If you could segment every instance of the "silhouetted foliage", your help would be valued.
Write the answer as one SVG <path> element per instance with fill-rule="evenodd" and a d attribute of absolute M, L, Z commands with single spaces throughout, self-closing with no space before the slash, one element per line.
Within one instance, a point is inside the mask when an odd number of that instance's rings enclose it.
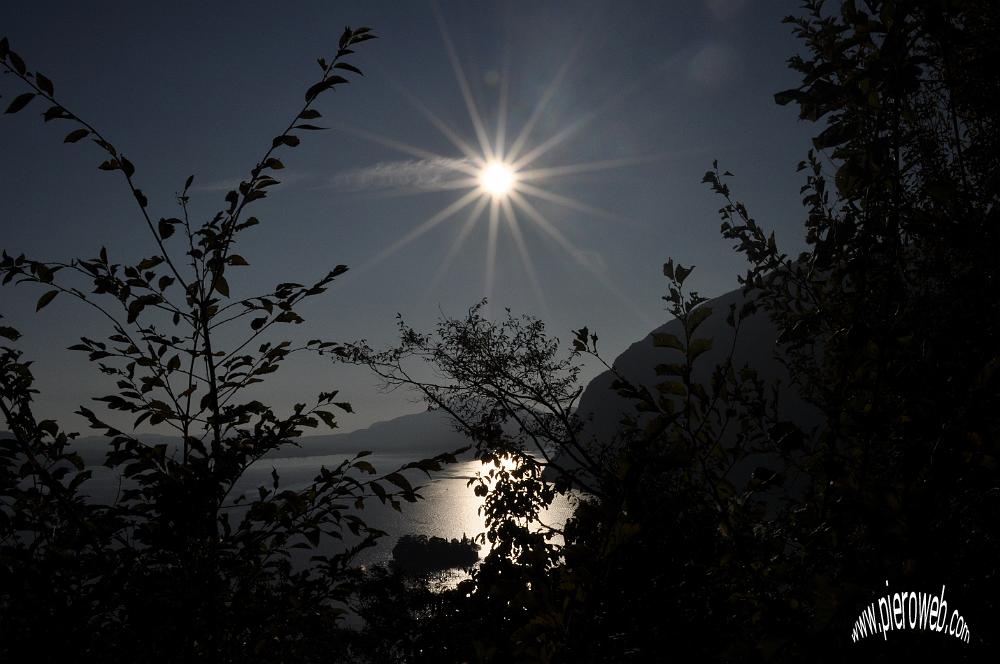
<path fill-rule="evenodd" d="M 998 387 L 1000 299 L 998 223 L 997 41 L 1000 11 L 990 2 L 921 0 L 910 2 L 807 2 L 801 18 L 788 18 L 807 50 L 789 62 L 803 77 L 802 86 L 776 95 L 778 103 L 798 103 L 803 119 L 825 122 L 804 162 L 807 251 L 790 258 L 730 191 L 729 174 L 714 166 L 703 178 L 723 199 L 722 232 L 749 261 L 743 310 L 727 312 L 733 338 L 698 338 L 696 329 L 714 312 L 682 288 L 691 268 L 667 262 L 668 306 L 684 335 L 660 334 L 653 341 L 664 351 L 655 392 L 620 375 L 612 387 L 636 405 L 613 440 L 584 440 L 574 410 L 580 355 L 598 356 L 596 334 L 581 328 L 565 361 L 539 321 L 511 317 L 493 324 L 473 309 L 465 319 L 442 321 L 431 336 L 403 326 L 400 347 L 382 353 L 354 347 L 354 359 L 369 363 L 389 384 L 414 386 L 476 440 L 479 457 L 511 456 L 517 466 L 479 484 L 495 549 L 433 616 L 454 626 L 414 645 L 412 660 L 591 662 L 702 658 L 706 661 L 836 661 L 937 655 L 949 661 L 977 661 L 995 649 L 997 526 Z M 771 317 L 780 331 L 775 343 L 799 393 L 821 413 L 815 431 L 779 417 L 776 387 L 734 363 L 732 351 L 701 381 L 693 379 L 700 356 L 715 344 L 735 344 L 742 321 L 756 309 Z M 887 580 L 892 589 L 948 591 L 972 627 L 972 644 L 920 630 L 853 644 L 850 631 L 861 609 L 879 596 Z M 529 528 L 559 492 L 585 489 L 573 517 L 559 533 Z M 430 362 L 443 378 L 432 385 L 413 377 L 412 361 Z M 755 466 L 760 458 L 779 459 L 780 464 Z"/>
<path fill-rule="evenodd" d="M 13 435 L 0 454 L 0 619 L 17 630 L 0 644 L 10 652 L 39 640 L 53 619 L 63 627 L 53 647 L 83 642 L 83 652 L 126 653 L 139 646 L 180 657 L 314 659 L 378 662 L 836 661 L 938 656 L 947 661 L 977 661 L 996 648 L 997 479 L 1000 327 L 997 39 L 1000 9 L 986 0 L 846 1 L 833 6 L 812 0 L 790 22 L 806 49 L 789 61 L 803 82 L 775 99 L 798 105 L 802 119 L 824 122 L 802 164 L 807 250 L 792 258 L 732 193 L 729 174 L 716 165 L 702 178 L 722 199 L 722 233 L 748 261 L 744 306 L 718 312 L 684 285 L 693 268 L 668 260 L 666 305 L 680 332 L 656 334 L 655 388 L 616 372 L 612 388 L 634 406 L 610 439 L 594 439 L 577 412 L 582 361 L 602 361 L 596 333 L 581 327 L 565 349 L 530 317 L 484 318 L 482 304 L 424 334 L 400 321 L 400 343 L 389 350 L 324 342 L 219 351 L 211 346 L 213 326 L 250 316 L 250 341 L 275 324 L 301 322 L 293 306 L 325 288 L 341 268 L 314 285 L 279 284 L 272 294 L 228 304 L 227 269 L 245 263 L 230 251 L 236 235 L 251 224 L 241 210 L 277 181 L 265 174 L 281 166 L 268 152 L 213 220 L 195 230 L 187 221 L 187 194 L 180 194 L 183 217 L 152 223 L 146 199 L 133 184 L 134 166 L 94 130 L 53 101 L 53 85 L 2 44 L 3 67 L 30 86 L 7 110 L 18 113 L 38 95 L 53 103 L 45 117 L 77 123 L 66 142 L 92 138 L 110 157 L 100 168 L 121 171 L 161 251 L 135 266 L 116 266 L 106 256 L 59 265 L 3 256 L 4 278 L 47 284 L 39 309 L 61 293 L 85 300 L 117 322 L 108 343 L 84 339 L 78 347 L 118 382 L 120 392 L 103 399 L 110 408 L 180 429 L 185 445 L 180 459 L 107 426 L 89 409 L 80 411 L 116 441 L 107 463 L 123 468 L 129 483 L 113 505 L 89 505 L 78 497 L 86 472 L 55 424 L 32 417 L 30 369 L 12 347 L 0 354 L 0 403 Z M 380 534 L 347 510 L 375 497 L 394 506 L 420 496 L 401 472 L 380 476 L 360 456 L 326 470 L 303 492 L 280 491 L 277 476 L 231 525 L 225 498 L 249 463 L 346 406 L 331 392 L 283 417 L 258 402 L 236 403 L 230 396 L 275 369 L 288 354 L 308 350 L 368 366 L 390 387 L 411 386 L 469 437 L 486 468 L 468 482 L 483 502 L 489 551 L 468 579 L 441 593 L 400 570 L 351 568 L 352 554 Z M 888 582 L 904 590 L 936 590 L 944 583 L 972 629 L 972 644 L 917 631 L 852 644 L 851 624 Z M 820 413 L 815 429 L 782 417 L 779 388 L 734 358 L 742 326 L 751 315 L 771 317 L 779 331 L 774 344 L 799 393 Z M 301 570 L 289 562 L 288 550 L 347 533 L 357 536 L 354 546 Z M 471 546 L 419 538 L 400 540 L 398 557 L 443 563 Z M 76 271 L 121 308 L 125 323 L 61 278 Z M 185 239 L 193 280 L 176 269 L 163 244 L 176 232 Z M 340 80 L 335 59 L 308 93 L 300 119 L 313 119 L 312 100 Z M 545 522 L 545 512 L 560 495 L 576 502 L 573 516 L 561 528 Z M 724 314 L 732 332 L 724 338 L 705 337 L 705 320 Z M 270 148 L 295 147 L 297 118 Z M 356 630 L 338 630 L 347 605 L 361 622 Z M 453 456 L 406 465 L 430 473 Z M 369 33 L 345 32 L 339 55 Z M 187 337 L 160 332 L 162 319 L 186 330 Z M 167 296 L 183 290 L 182 306 Z"/>
<path fill-rule="evenodd" d="M 444 639 L 419 639 L 411 657 L 432 661 L 461 652 L 461 657 L 491 661 L 639 661 L 660 650 L 668 640 L 700 628 L 707 617 L 694 607 L 738 591 L 746 578 L 718 566 L 729 539 L 765 539 L 750 534 L 763 509 L 760 497 L 773 483 L 759 475 L 740 488 L 731 481 L 731 468 L 769 445 L 768 423 L 776 420 L 773 405 L 751 369 L 734 365 L 731 352 L 706 386 L 694 381 L 691 368 L 712 341 L 697 336 L 698 327 L 712 314 L 700 296 L 682 292 L 691 269 L 671 262 L 663 269 L 670 282 L 669 311 L 683 322 L 684 336 L 662 335 L 655 340 L 675 362 L 662 364 L 656 372 L 665 377 L 655 394 L 619 375 L 614 388 L 635 402 L 636 414 L 623 423 L 618 437 L 611 441 L 587 441 L 574 407 L 581 390 L 576 381 L 584 354 L 599 359 L 596 336 L 581 328 L 568 352 L 546 334 L 541 321 L 509 315 L 497 324 L 483 318 L 478 305 L 463 319 L 441 321 L 434 335 L 423 335 L 402 324 L 400 347 L 383 353 L 355 346 L 354 359 L 366 362 L 391 385 L 408 385 L 421 391 L 433 406 L 446 410 L 477 445 L 477 457 L 494 466 L 470 482 L 485 499 L 483 507 L 492 548 L 468 582 L 459 585 L 442 611 L 457 623 Z M 544 511 L 561 492 L 580 501 L 573 517 L 561 531 L 544 523 Z M 414 362 L 430 362 L 448 381 L 431 384 L 412 378 Z M 713 629 L 731 628 L 731 643 L 747 638 L 739 624 L 720 622 Z M 726 443 L 724 431 L 738 425 L 742 431 L 738 444 Z M 736 336 L 746 311 L 729 313 Z M 664 602 L 687 608 L 686 615 L 665 612 Z M 670 621 L 651 620 L 669 614 Z"/>
<path fill-rule="evenodd" d="M 111 440 L 105 464 L 123 477 L 119 494 L 109 505 L 86 502 L 81 492 L 90 475 L 54 421 L 36 421 L 30 407 L 32 374 L 16 349 L 5 347 L 0 358 L 0 402 L 11 436 L 0 448 L 0 652 L 46 660 L 58 657 L 189 661 L 324 660 L 343 639 L 339 629 L 352 591 L 347 574 L 355 555 L 382 535 L 356 513 L 373 498 L 396 509 L 421 497 L 401 471 L 412 468 L 428 473 L 455 459 L 446 453 L 380 476 L 361 452 L 333 467 L 323 467 L 304 490 L 283 489 L 276 471 L 270 483 L 250 493 L 236 487 L 248 468 L 269 452 L 291 444 L 308 428 L 337 425 L 335 411 L 352 411 L 332 390 L 282 413 L 243 394 L 274 371 L 293 353 L 335 354 L 343 350 L 337 343 L 316 339 L 300 345 L 263 339 L 280 325 L 303 323 L 296 306 L 322 292 L 348 268 L 339 264 L 311 285 L 283 281 L 267 294 L 239 300 L 231 299 L 229 280 L 249 263 L 235 251 L 240 234 L 260 222 L 245 212 L 253 202 L 266 197 L 284 163 L 276 155 L 299 144 L 300 132 L 319 128 L 307 123 L 322 116 L 313 106 L 321 94 L 349 81 L 339 74 L 360 71 L 345 61 L 356 45 L 375 37 L 367 28 L 345 29 L 332 59 L 319 59 L 320 77 L 306 92 L 303 105 L 235 190 L 226 193 L 224 207 L 200 225 L 191 221 L 188 192 L 194 179 L 188 176 L 177 198 L 178 216 L 155 218 L 150 202 L 137 185 L 136 166 L 94 126 L 57 101 L 51 79 L 30 70 L 4 38 L 0 43 L 0 64 L 28 90 L 9 103 L 7 113 L 18 113 L 36 101 L 48 104 L 42 119 L 70 124 L 67 144 L 90 139 L 104 154 L 99 169 L 120 174 L 158 251 L 135 263 L 116 262 L 103 247 L 96 256 L 58 263 L 2 254 L 3 283 L 38 284 L 46 288 L 36 306 L 40 310 L 62 294 L 88 305 L 109 321 L 112 332 L 105 341 L 83 338 L 70 349 L 86 353 L 101 374 L 115 382 L 117 392 L 95 399 L 109 409 L 134 416 L 134 423 L 173 428 L 183 444 L 173 451 L 107 424 L 98 413 L 82 405 L 77 412 Z M 240 326 L 245 331 L 231 347 L 219 347 L 220 331 Z M 327 552 L 310 556 L 308 566 L 293 562 L 295 549 L 314 550 L 322 544 Z M 17 333 L 5 326 L 2 336 L 14 340 Z"/>
<path fill-rule="evenodd" d="M 464 535 L 461 540 L 453 538 L 449 540 L 441 537 L 421 535 L 405 535 L 400 537 L 392 550 L 392 566 L 401 571 L 418 574 L 434 572 L 451 568 L 470 568 L 479 560 L 479 545 Z"/>
<path fill-rule="evenodd" d="M 832 12 L 816 1 L 807 4 L 804 17 L 788 20 L 809 49 L 809 57 L 793 57 L 789 64 L 803 75 L 803 85 L 775 96 L 779 103 L 797 102 L 803 119 L 827 121 L 802 168 L 808 174 L 803 193 L 809 251 L 791 260 L 732 197 L 723 174 L 713 170 L 704 177 L 725 200 L 722 230 L 751 261 L 744 283 L 777 323 L 799 388 L 825 413 L 825 425 L 808 448 L 809 494 L 784 522 L 789 541 L 809 552 L 796 574 L 809 582 L 795 594 L 809 612 L 810 639 L 785 640 L 789 658 L 831 648 L 826 657 L 927 655 L 930 648 L 951 660 L 975 658 L 996 648 L 996 637 L 987 626 L 996 612 L 998 535 L 995 520 L 999 420 L 996 416 L 1000 283 L 997 278 L 998 220 L 997 44 L 990 35 L 1000 22 L 995 2 L 912 2 L 844 3 Z M 970 648 L 921 635 L 889 644 L 854 644 L 844 638 L 861 606 L 870 601 L 881 578 L 898 587 L 930 589 L 946 584 L 975 628 Z M 833 172 L 826 173 L 817 151 L 827 151 Z"/>

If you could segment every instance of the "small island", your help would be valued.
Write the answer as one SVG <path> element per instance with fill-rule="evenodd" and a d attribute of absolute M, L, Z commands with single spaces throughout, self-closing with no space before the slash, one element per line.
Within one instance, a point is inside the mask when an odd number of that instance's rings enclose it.
<path fill-rule="evenodd" d="M 392 567 L 397 570 L 413 574 L 424 574 L 452 568 L 466 568 L 475 565 L 479 559 L 478 551 L 480 547 L 474 540 L 463 535 L 461 539 L 448 540 L 441 537 L 409 534 L 400 537 L 392 551 Z"/>

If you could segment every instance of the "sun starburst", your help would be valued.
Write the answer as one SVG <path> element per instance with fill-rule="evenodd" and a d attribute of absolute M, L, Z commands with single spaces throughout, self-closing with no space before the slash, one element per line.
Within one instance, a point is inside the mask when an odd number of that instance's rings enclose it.
<path fill-rule="evenodd" d="M 546 189 L 545 182 L 556 178 L 617 168 L 659 159 L 657 155 L 566 164 L 541 168 L 535 165 L 543 156 L 572 137 L 613 104 L 608 104 L 566 125 L 550 137 L 531 143 L 539 121 L 573 63 L 584 39 L 582 34 L 512 141 L 507 141 L 507 112 L 508 78 L 505 71 L 500 78 L 496 131 L 490 136 L 442 16 L 435 8 L 441 36 L 473 129 L 474 143 L 464 139 L 458 131 L 429 110 L 425 104 L 398 84 L 393 84 L 416 110 L 444 135 L 459 153 L 458 157 L 434 153 L 429 150 L 355 128 L 341 128 L 450 172 L 450 177 L 429 187 L 419 186 L 399 190 L 400 195 L 452 189 L 466 192 L 385 248 L 361 267 L 360 271 L 373 267 L 444 222 L 470 209 L 464 223 L 455 235 L 429 286 L 431 290 L 440 283 L 476 225 L 485 218 L 487 225 L 485 276 L 486 296 L 491 297 L 495 285 L 498 236 L 502 227 L 510 235 L 530 285 L 543 310 L 548 309 L 520 222 L 525 221 L 552 239 L 561 250 L 636 313 L 646 319 L 645 313 L 608 279 L 604 272 L 586 260 L 587 252 L 580 249 L 528 199 L 542 201 L 605 220 L 635 224 L 623 216 Z"/>

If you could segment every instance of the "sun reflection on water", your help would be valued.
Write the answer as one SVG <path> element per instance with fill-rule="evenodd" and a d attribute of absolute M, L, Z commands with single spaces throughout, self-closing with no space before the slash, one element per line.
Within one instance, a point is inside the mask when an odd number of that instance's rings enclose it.
<path fill-rule="evenodd" d="M 361 553 L 356 561 L 366 566 L 390 562 L 392 548 L 399 537 L 408 534 L 420 534 L 458 540 L 464 536 L 475 537 L 486 531 L 486 521 L 481 509 L 484 499 L 474 494 L 474 487 L 468 483 L 480 472 L 487 473 L 490 469 L 512 471 L 517 463 L 511 458 L 499 458 L 499 468 L 493 464 L 485 465 L 476 460 L 464 461 L 444 467 L 429 480 L 424 476 L 412 476 L 411 481 L 422 486 L 419 492 L 425 499 L 412 504 L 403 503 L 401 514 L 375 501 L 370 501 L 359 515 L 371 525 L 388 533 L 376 546 Z M 342 456 L 268 459 L 250 468 L 236 490 L 254 493 L 259 485 L 270 485 L 272 467 L 279 473 L 282 487 L 288 489 L 302 489 L 309 485 L 321 465 L 337 466 Z M 93 500 L 111 500 L 118 487 L 117 477 L 109 469 L 97 467 L 92 483 L 87 483 Z M 575 499 L 559 495 L 542 517 L 543 521 L 550 526 L 560 529 L 572 513 Z M 374 455 L 368 458 L 380 471 L 387 472 L 410 461 L 412 457 Z M 432 586 L 443 588 L 452 586 L 468 576 L 460 570 L 449 570 L 439 576 Z M 331 543 L 321 543 L 319 550 L 297 551 L 305 565 L 313 554 L 329 555 L 335 552 Z M 486 540 L 481 543 L 480 559 L 488 553 L 491 544 Z"/>

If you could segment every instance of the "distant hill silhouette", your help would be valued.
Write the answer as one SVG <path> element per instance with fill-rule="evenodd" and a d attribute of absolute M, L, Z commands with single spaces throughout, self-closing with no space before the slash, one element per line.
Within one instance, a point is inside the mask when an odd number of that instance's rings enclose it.
<path fill-rule="evenodd" d="M 791 380 L 777 353 L 777 328 L 764 311 L 760 310 L 743 321 L 734 352 L 734 363 L 739 367 L 749 363 L 768 384 L 776 380 L 781 382 L 779 411 L 782 416 L 807 428 L 819 423 L 819 414 L 799 397 L 791 386 Z M 620 396 L 611 386 L 615 378 L 609 370 L 597 376 L 588 384 L 580 398 L 577 413 L 584 420 L 583 441 L 595 448 L 613 439 L 625 414 L 635 414 L 634 402 Z M 679 351 L 654 346 L 653 334 L 668 333 L 684 338 L 680 320 L 674 319 L 655 329 L 625 350 L 612 364 L 615 370 L 634 384 L 645 386 L 656 395 L 655 385 L 665 379 L 654 372 L 658 364 L 679 361 Z M 712 308 L 712 315 L 696 330 L 695 337 L 713 339 L 713 347 L 696 360 L 693 379 L 707 383 L 714 367 L 725 359 L 732 344 L 733 330 L 726 321 L 731 305 L 735 305 L 738 312 L 747 299 L 739 288 L 707 301 L 701 305 Z M 733 479 L 737 480 L 752 472 L 753 467 L 734 468 Z M 565 455 L 559 455 L 555 461 L 567 469 L 576 465 Z M 777 459 L 760 457 L 753 460 L 754 464 L 776 463 Z"/>
<path fill-rule="evenodd" d="M 345 433 L 302 437 L 298 442 L 299 446 L 288 446 L 269 454 L 264 458 L 292 458 L 334 455 L 352 455 L 362 450 L 385 455 L 411 455 L 415 458 L 453 451 L 469 444 L 466 438 L 454 430 L 446 414 L 439 411 L 424 411 L 376 423 L 367 428 Z M 73 441 L 73 450 L 78 451 L 89 466 L 102 464 L 108 448 L 108 438 L 99 436 L 86 436 Z M 180 437 L 148 433 L 136 435 L 139 439 L 153 445 L 164 444 L 168 446 L 168 453 L 180 447 Z"/>

